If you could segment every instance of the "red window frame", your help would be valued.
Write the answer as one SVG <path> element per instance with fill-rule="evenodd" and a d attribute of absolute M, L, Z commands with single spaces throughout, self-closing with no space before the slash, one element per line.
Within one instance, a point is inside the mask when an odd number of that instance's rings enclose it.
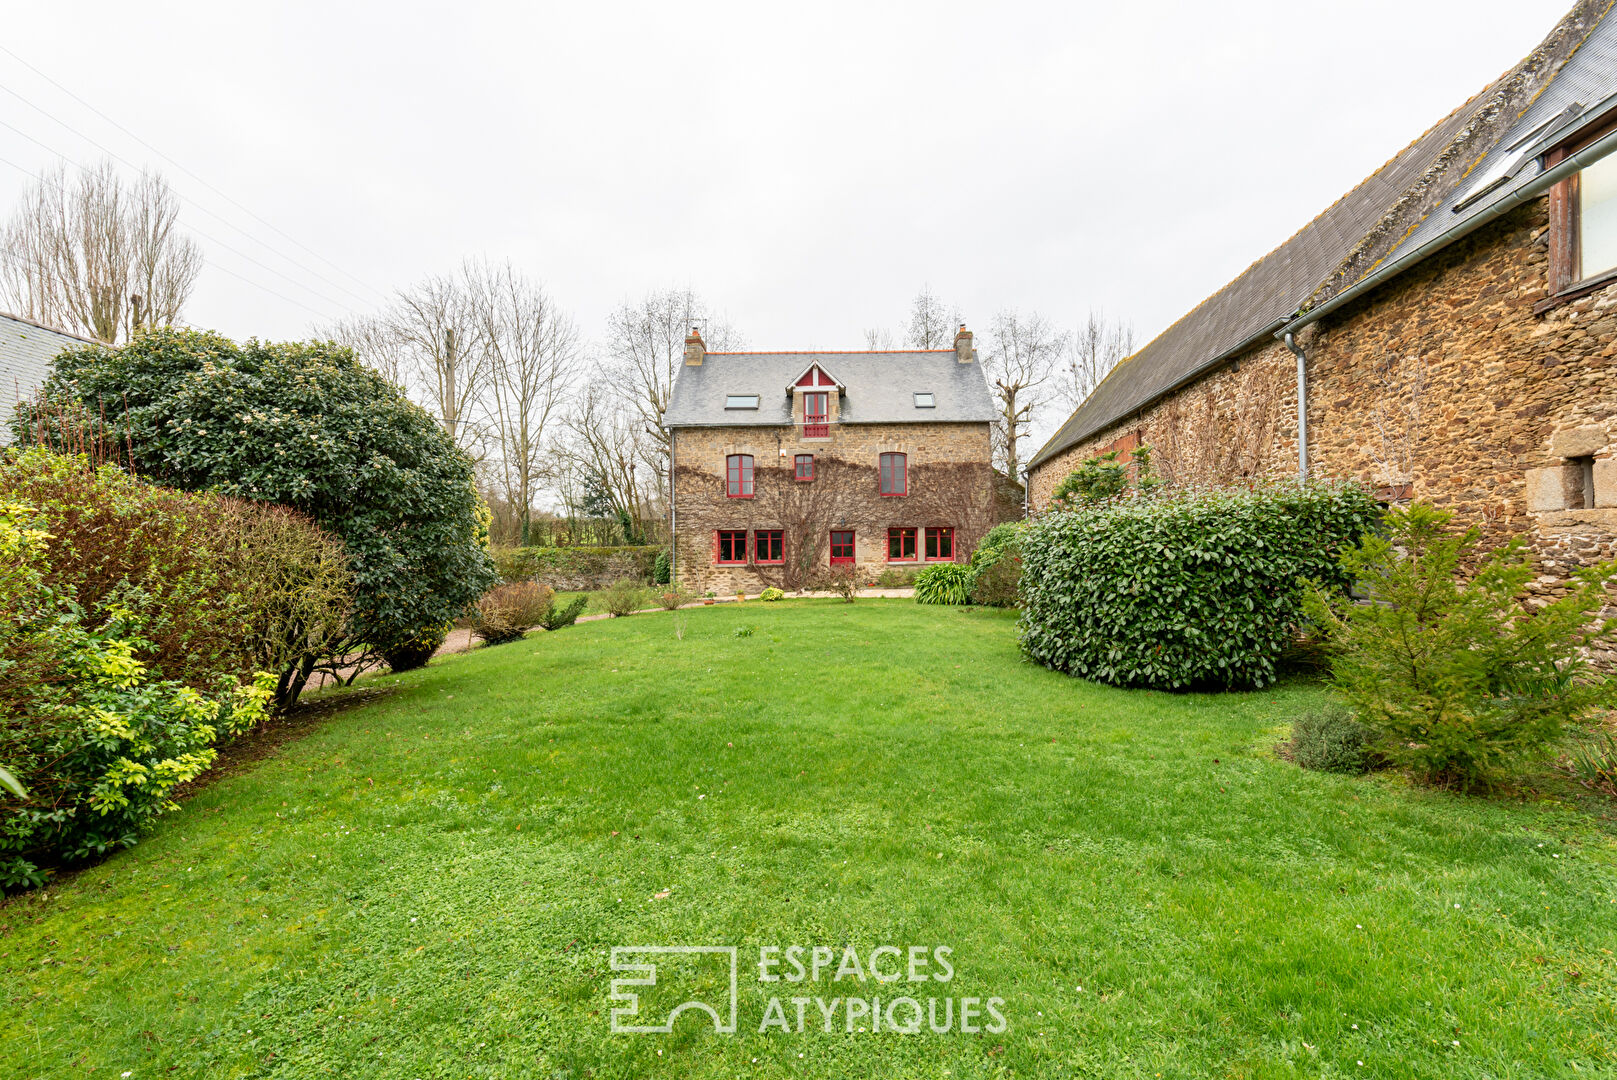
<path fill-rule="evenodd" d="M 829 565 L 840 565 L 853 564 L 855 560 L 855 530 L 834 530 L 830 532 Z"/>
<path fill-rule="evenodd" d="M 794 478 L 798 481 L 811 481 L 815 479 L 815 456 L 811 454 L 796 454 L 794 462 Z"/>
<path fill-rule="evenodd" d="M 927 527 L 925 531 L 925 548 L 927 561 L 954 561 L 954 529 L 950 527 Z"/>
<path fill-rule="evenodd" d="M 913 527 L 890 527 L 888 531 L 888 562 L 909 562 L 917 560 L 917 529 Z"/>
<path fill-rule="evenodd" d="M 879 494 L 884 497 L 898 497 L 907 495 L 907 455 L 902 453 L 890 452 L 879 455 Z"/>
<path fill-rule="evenodd" d="M 803 395 L 804 407 L 804 424 L 823 424 L 828 423 L 828 392 L 824 391 L 808 392 Z"/>
<path fill-rule="evenodd" d="M 747 530 L 716 530 L 714 543 L 715 565 L 744 565 L 747 561 Z"/>
<path fill-rule="evenodd" d="M 752 455 L 742 454 L 727 455 L 726 464 L 726 493 L 728 498 L 754 498 L 754 461 Z"/>
<path fill-rule="evenodd" d="M 754 562 L 761 565 L 784 564 L 783 530 L 774 529 L 772 530 L 756 530 L 753 535 Z"/>

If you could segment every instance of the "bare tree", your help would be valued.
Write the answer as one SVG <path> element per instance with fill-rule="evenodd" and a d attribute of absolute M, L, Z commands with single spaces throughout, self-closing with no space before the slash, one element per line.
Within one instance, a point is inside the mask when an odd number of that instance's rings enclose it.
<path fill-rule="evenodd" d="M 92 169 L 83 169 L 70 181 L 65 163 L 59 163 L 26 192 L 0 240 L 0 289 L 9 307 L 25 316 L 110 343 L 126 339 L 140 327 L 178 322 L 204 261 L 199 247 L 178 229 L 178 200 L 161 176 L 147 171 L 127 185 L 109 160 Z"/>
<path fill-rule="evenodd" d="M 907 343 L 910 348 L 929 350 L 952 348 L 957 329 L 962 321 L 960 310 L 957 306 L 945 305 L 931 290 L 929 285 L 924 285 L 912 302 L 911 314 L 907 334 Z"/>
<path fill-rule="evenodd" d="M 640 303 L 625 303 L 608 317 L 607 346 L 618 384 L 629 400 L 650 440 L 639 443 L 646 467 L 666 475 L 669 441 L 660 421 L 670 401 L 673 382 L 683 361 L 685 339 L 692 328 L 699 325 L 708 351 L 726 351 L 736 348 L 740 342 L 734 328 L 714 313 L 697 294 L 688 288 L 649 293 Z"/>
<path fill-rule="evenodd" d="M 648 430 L 634 404 L 604 385 L 593 384 L 585 389 L 564 421 L 570 435 L 570 454 L 575 474 L 564 487 L 587 488 L 590 480 L 607 494 L 615 510 L 631 530 L 636 530 L 651 514 L 660 485 L 666 482 L 666 472 L 645 465 L 649 456 L 654 460 L 653 432 Z"/>
<path fill-rule="evenodd" d="M 400 340 L 394 328 L 385 318 L 376 316 L 358 316 L 350 319 L 342 319 L 315 330 L 316 335 L 351 348 L 358 359 L 401 388 L 407 387 L 412 379 L 404 341 Z"/>
<path fill-rule="evenodd" d="M 894 349 L 894 337 L 890 331 L 880 328 L 870 328 L 863 332 L 866 349 L 872 351 L 885 351 Z"/>
<path fill-rule="evenodd" d="M 1040 409 L 1048 402 L 1051 380 L 1066 343 L 1066 334 L 1057 332 L 1051 323 L 1035 311 L 1024 316 L 1013 309 L 996 314 L 988 330 L 988 346 L 983 352 L 983 367 L 997 411 L 993 431 L 995 461 L 1007 476 L 1018 481 L 1021 466 L 1020 447 Z"/>
<path fill-rule="evenodd" d="M 447 432 L 461 448 L 476 451 L 482 433 L 477 422 L 477 405 L 486 388 L 489 369 L 488 353 L 467 284 L 473 271 L 470 263 L 457 275 L 436 275 L 396 294 L 395 299 L 381 317 L 389 337 L 396 342 L 404 369 L 426 408 L 440 421 Z"/>
<path fill-rule="evenodd" d="M 1084 323 L 1072 337 L 1064 356 L 1059 378 L 1059 398 L 1065 409 L 1070 412 L 1082 404 L 1112 369 L 1134 351 L 1134 331 L 1131 323 L 1113 320 L 1091 309 Z"/>
<path fill-rule="evenodd" d="M 478 337 L 487 355 L 487 407 L 499 454 L 493 468 L 515 517 L 521 545 L 529 544 L 533 500 L 541 484 L 555 475 L 547 454 L 546 434 L 570 393 L 578 369 L 579 337 L 571 317 L 558 309 L 541 288 L 517 273 L 509 262 L 500 267 L 468 264 L 465 274 Z"/>

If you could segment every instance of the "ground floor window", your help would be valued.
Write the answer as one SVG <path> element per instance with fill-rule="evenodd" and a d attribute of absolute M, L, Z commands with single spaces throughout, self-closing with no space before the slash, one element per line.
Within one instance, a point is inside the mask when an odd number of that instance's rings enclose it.
<path fill-rule="evenodd" d="M 720 564 L 745 564 L 747 555 L 747 532 L 743 530 L 718 530 L 716 536 L 716 561 Z"/>
<path fill-rule="evenodd" d="M 952 560 L 954 556 L 954 531 L 952 527 L 928 527 L 925 531 L 925 552 L 927 560 Z"/>
<path fill-rule="evenodd" d="M 888 530 L 888 561 L 911 561 L 916 559 L 917 543 L 917 530 L 912 527 L 893 527 Z"/>
<path fill-rule="evenodd" d="M 850 564 L 855 561 L 855 533 L 851 531 L 832 531 L 830 535 L 830 560 L 831 565 Z"/>
<path fill-rule="evenodd" d="M 759 530 L 754 532 L 754 558 L 758 564 L 783 563 L 783 530 Z"/>

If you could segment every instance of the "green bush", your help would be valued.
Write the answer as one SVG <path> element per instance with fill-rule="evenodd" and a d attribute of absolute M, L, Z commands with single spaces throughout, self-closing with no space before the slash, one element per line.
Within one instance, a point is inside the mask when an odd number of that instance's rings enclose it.
<path fill-rule="evenodd" d="M 1130 461 L 1120 461 L 1116 450 L 1085 460 L 1080 466 L 1061 480 L 1052 491 L 1052 505 L 1061 508 L 1071 508 L 1103 501 L 1125 493 L 1131 489 L 1139 493 L 1147 493 L 1158 487 L 1159 482 L 1151 466 L 1149 445 L 1142 444 L 1130 452 Z"/>
<path fill-rule="evenodd" d="M 876 584 L 883 588 L 900 588 L 912 586 L 918 571 L 913 568 L 886 567 L 879 572 L 876 579 Z"/>
<path fill-rule="evenodd" d="M 1312 712 L 1299 716 L 1293 725 L 1289 751 L 1294 762 L 1306 769 L 1358 775 L 1368 772 L 1377 765 L 1381 758 L 1374 748 L 1375 733 L 1355 719 L 1349 711 L 1338 709 Z"/>
<path fill-rule="evenodd" d="M 475 489 L 473 464 L 426 411 L 407 400 L 402 391 L 356 360 L 349 349 L 328 342 L 239 344 L 216 334 L 165 327 L 142 332 L 123 347 L 92 345 L 58 355 L 43 391 L 46 410 L 80 409 L 96 419 L 99 436 L 129 452 L 136 470 L 181 488 L 286 505 L 304 512 L 343 540 L 352 571 L 354 603 L 348 623 L 349 641 L 385 653 L 462 616 L 496 580 L 486 547 L 488 513 Z M 34 416 L 23 408 L 13 425 L 20 438 L 30 433 Z"/>
<path fill-rule="evenodd" d="M 584 610 L 588 602 L 588 596 L 579 596 L 567 604 L 559 608 L 552 604 L 539 621 L 538 625 L 547 631 L 553 631 L 573 625 Z"/>
<path fill-rule="evenodd" d="M 343 648 L 352 601 L 352 579 L 343 543 L 304 515 L 287 508 L 205 493 L 186 493 L 146 483 L 109 464 L 94 468 L 84 456 L 58 455 L 39 448 L 0 457 L 0 495 L 29 504 L 53 538 L 42 573 L 45 586 L 71 592 L 86 625 L 98 625 L 132 610 L 140 616 L 138 660 L 156 676 L 203 689 L 228 675 L 241 682 L 264 670 L 278 675 L 277 700 L 287 704 L 301 687 L 298 674 Z"/>
<path fill-rule="evenodd" d="M 641 608 L 646 601 L 646 591 L 638 582 L 628 579 L 618 579 L 601 592 L 602 607 L 614 618 L 629 615 Z"/>
<path fill-rule="evenodd" d="M 671 570 L 671 553 L 669 549 L 663 548 L 657 551 L 653 564 L 651 579 L 653 584 L 660 585 L 670 584 Z"/>
<path fill-rule="evenodd" d="M 396 643 L 381 653 L 383 660 L 395 674 L 418 669 L 425 666 L 445 643 L 450 626 L 430 626 L 422 628 L 406 640 Z"/>
<path fill-rule="evenodd" d="M 548 613 L 554 610 L 555 592 L 549 588 L 534 582 L 515 582 L 497 585 L 481 598 L 473 610 L 470 625 L 471 634 L 489 645 L 502 644 L 522 639 L 527 631 L 539 626 Z"/>
<path fill-rule="evenodd" d="M 972 572 L 970 602 L 984 606 L 1009 607 L 1019 606 L 1021 567 L 1020 538 L 1025 522 L 996 524 L 980 541 L 969 562 Z"/>
<path fill-rule="evenodd" d="M 150 818 L 175 808 L 170 797 L 175 787 L 196 777 L 214 761 L 214 740 L 248 729 L 263 719 L 274 681 L 268 674 L 239 687 L 226 675 L 207 694 L 173 680 L 158 679 L 136 656 L 149 650 L 138 613 L 124 612 L 94 627 L 86 624 L 70 590 L 47 585 L 48 536 L 31 507 L 15 501 L 0 502 L 0 672 L 0 758 L 27 790 L 26 798 L 6 802 L 0 822 L 0 886 L 38 884 L 40 862 L 83 860 L 135 842 L 139 830 Z"/>
<path fill-rule="evenodd" d="M 1174 689 L 1194 687 L 1262 687 L 1275 680 L 1278 661 L 1302 620 L 1300 579 L 1312 578 L 1341 589 L 1350 580 L 1337 561 L 1339 552 L 1371 528 L 1380 513 L 1375 502 L 1356 485 L 1323 483 L 1230 491 L 1186 491 L 1102 502 L 1044 516 L 1027 527 L 1022 539 L 1022 645 L 1032 659 L 1051 668 L 1109 684 Z"/>
<path fill-rule="evenodd" d="M 782 600 L 785 596 L 784 591 L 776 587 L 769 587 L 764 589 L 760 596 L 760 600 L 767 602 L 773 602 Z"/>
<path fill-rule="evenodd" d="M 918 573 L 915 580 L 915 600 L 922 604 L 938 604 L 961 605 L 970 603 L 970 593 L 973 575 L 969 565 L 950 562 L 928 566 Z"/>
<path fill-rule="evenodd" d="M 1586 784 L 1617 794 L 1617 735 L 1608 730 L 1596 732 L 1574 744 L 1570 753 L 1570 762 L 1574 775 Z"/>
<path fill-rule="evenodd" d="M 1558 745 L 1565 725 L 1610 702 L 1612 684 L 1589 667 L 1588 651 L 1613 639 L 1614 623 L 1594 617 L 1606 600 L 1605 585 L 1617 578 L 1617 563 L 1600 564 L 1577 573 L 1570 594 L 1538 608 L 1522 603 L 1523 592 L 1535 573 L 1530 553 L 1519 537 L 1492 551 L 1479 552 L 1479 529 L 1453 530 L 1451 513 L 1420 503 L 1387 512 L 1384 535 L 1371 534 L 1341 553 L 1339 573 L 1353 579 L 1368 602 L 1357 603 L 1328 588 L 1310 587 L 1306 612 L 1328 635 L 1331 680 L 1362 722 L 1377 733 L 1378 747 L 1391 762 L 1430 782 L 1471 788 L 1492 786 L 1510 770 Z"/>
<path fill-rule="evenodd" d="M 675 610 L 697 598 L 679 585 L 665 585 L 660 589 L 654 590 L 654 595 L 657 603 L 665 610 Z"/>

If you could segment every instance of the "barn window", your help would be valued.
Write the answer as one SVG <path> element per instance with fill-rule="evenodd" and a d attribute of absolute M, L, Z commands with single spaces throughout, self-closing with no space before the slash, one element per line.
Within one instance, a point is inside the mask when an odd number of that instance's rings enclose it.
<path fill-rule="evenodd" d="M 754 478 L 753 473 L 754 461 L 751 455 L 738 454 L 727 456 L 727 496 L 731 498 L 751 498 L 754 494 Z"/>

